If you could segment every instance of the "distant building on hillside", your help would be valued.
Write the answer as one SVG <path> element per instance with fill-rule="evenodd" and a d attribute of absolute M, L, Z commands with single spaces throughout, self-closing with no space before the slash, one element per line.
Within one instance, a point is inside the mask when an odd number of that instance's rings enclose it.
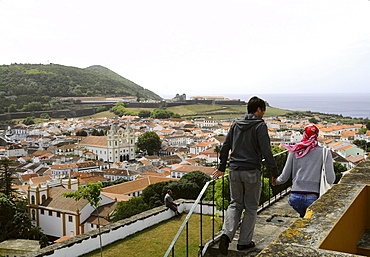
<path fill-rule="evenodd" d="M 183 95 L 177 94 L 176 95 L 173 99 L 172 97 L 172 101 L 177 102 L 185 102 L 186 100 L 186 94 L 181 94 Z"/>

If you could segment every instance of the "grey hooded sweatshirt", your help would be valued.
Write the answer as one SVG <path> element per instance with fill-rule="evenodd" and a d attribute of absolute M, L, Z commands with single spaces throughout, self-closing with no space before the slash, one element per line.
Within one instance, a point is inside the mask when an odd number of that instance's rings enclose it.
<path fill-rule="evenodd" d="M 226 168 L 226 164 L 230 153 L 230 167 L 236 170 L 246 170 L 261 169 L 261 165 L 263 157 L 265 158 L 267 166 L 271 173 L 272 177 L 278 177 L 278 172 L 275 160 L 271 151 L 270 140 L 268 133 L 267 127 L 264 120 L 252 114 L 248 114 L 243 117 L 234 121 L 229 131 L 220 151 L 220 161 L 219 170 L 224 172 Z"/>

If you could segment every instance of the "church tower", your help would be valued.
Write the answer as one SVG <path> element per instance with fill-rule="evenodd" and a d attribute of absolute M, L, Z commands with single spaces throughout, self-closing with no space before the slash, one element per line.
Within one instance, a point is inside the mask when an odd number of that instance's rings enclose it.
<path fill-rule="evenodd" d="M 120 145 L 120 139 L 115 125 L 113 124 L 112 124 L 110 129 L 107 134 L 108 137 L 107 140 L 108 161 L 110 162 L 114 162 L 119 161 Z"/>

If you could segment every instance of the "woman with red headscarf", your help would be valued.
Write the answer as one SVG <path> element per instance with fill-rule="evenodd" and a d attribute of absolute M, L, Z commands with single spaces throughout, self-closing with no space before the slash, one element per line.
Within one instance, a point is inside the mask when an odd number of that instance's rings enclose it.
<path fill-rule="evenodd" d="M 333 165 L 333 160 L 330 151 L 318 145 L 318 140 L 319 130 L 317 126 L 313 125 L 309 125 L 304 128 L 303 138 L 300 143 L 293 145 L 289 145 L 283 144 L 282 146 L 289 150 L 289 154 L 286 163 L 281 175 L 277 178 L 276 183 L 277 185 L 285 183 L 290 178 L 292 178 L 292 186 L 290 194 L 289 204 L 300 214 L 300 217 L 304 217 L 307 208 L 319 197 L 322 166 L 325 165 L 327 183 L 333 184 L 335 180 L 335 175 Z M 324 165 L 324 162 L 323 154 L 327 153 L 326 162 Z"/>

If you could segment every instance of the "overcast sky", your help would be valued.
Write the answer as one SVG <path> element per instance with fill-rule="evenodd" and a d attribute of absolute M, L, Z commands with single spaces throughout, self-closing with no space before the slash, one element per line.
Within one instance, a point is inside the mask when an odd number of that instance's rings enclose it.
<path fill-rule="evenodd" d="M 103 1 L 87 0 L 0 0 L 0 64 L 23 63 L 52 63 L 83 68 L 93 65 L 101 65 L 142 86 L 162 96 L 185 93 L 189 96 L 200 95 L 251 94 L 327 92 L 346 93 L 370 93 L 370 0 L 311 0 L 307 1 L 287 0 L 239 0 L 185 0 L 107 0 Z"/>

